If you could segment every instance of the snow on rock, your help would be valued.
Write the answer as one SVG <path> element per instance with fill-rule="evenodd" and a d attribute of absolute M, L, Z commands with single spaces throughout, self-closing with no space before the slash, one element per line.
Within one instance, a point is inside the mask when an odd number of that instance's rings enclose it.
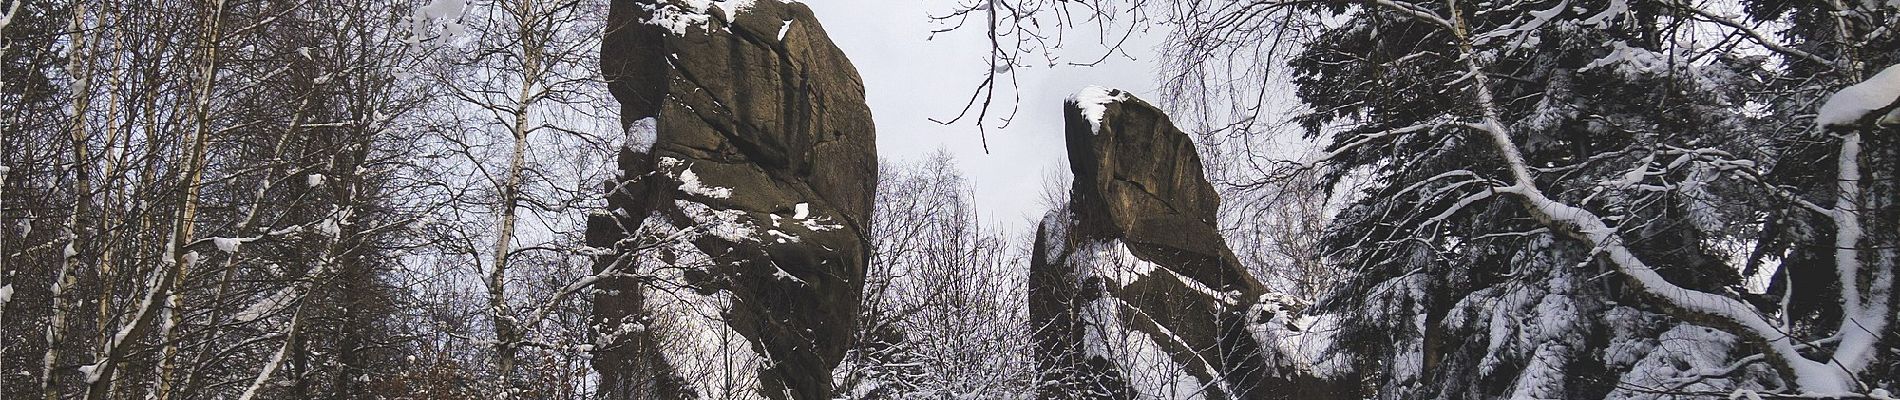
<path fill-rule="evenodd" d="M 784 40 L 792 25 L 795 20 L 784 20 L 782 26 L 777 34 L 777 40 L 782 41 Z"/>
<path fill-rule="evenodd" d="M 0 306 L 4 306 L 5 304 L 9 303 L 14 293 L 14 287 L 10 284 L 0 286 Z"/>
<path fill-rule="evenodd" d="M 1121 311 L 1124 302 L 1112 296 L 1104 296 L 1088 303 L 1084 311 L 1089 321 L 1083 338 L 1085 355 L 1104 359 L 1119 367 L 1138 398 L 1149 399 L 1205 399 L 1206 387 L 1198 378 L 1180 369 L 1162 345 L 1153 337 L 1139 330 L 1126 328 Z M 1231 393 L 1227 388 L 1221 387 L 1223 393 Z M 1162 333 L 1167 334 L 1166 328 L 1160 328 Z M 1177 337 L 1169 339 L 1180 341 Z"/>
<path fill-rule="evenodd" d="M 776 279 L 793 281 L 802 284 L 808 284 L 807 282 L 791 274 L 775 264 L 773 266 L 775 270 L 772 276 Z"/>
<path fill-rule="evenodd" d="M 770 229 L 765 232 L 772 237 L 776 243 L 784 244 L 789 243 L 795 243 L 799 242 L 799 238 L 796 237 L 779 230 L 774 229 Z"/>
<path fill-rule="evenodd" d="M 1842 89 L 1829 97 L 1819 109 L 1815 122 L 1817 126 L 1844 125 L 1855 124 L 1869 113 L 1893 104 L 1900 95 L 1900 63 L 1887 68 L 1863 82 Z M 1882 124 L 1900 124 L 1900 109 L 1896 109 L 1881 118 L 1877 123 Z"/>
<path fill-rule="evenodd" d="M 646 117 L 630 123 L 626 131 L 626 145 L 630 148 L 643 153 L 651 153 L 654 145 L 657 139 L 657 120 L 652 117 Z"/>
<path fill-rule="evenodd" d="M 707 292 L 680 289 L 693 287 L 686 276 L 686 269 L 678 266 L 708 266 L 714 261 L 709 256 L 684 240 L 671 242 L 668 249 L 679 257 L 672 264 L 644 258 L 635 265 L 638 274 L 654 279 L 655 283 L 641 286 L 648 315 L 645 323 L 624 324 L 617 332 L 627 333 L 652 331 L 655 336 L 667 338 L 667 345 L 654 348 L 675 370 L 707 373 L 685 381 L 694 392 L 706 398 L 758 398 L 758 371 L 769 366 L 769 362 L 753 350 L 755 344 L 733 329 L 725 317 L 733 307 L 733 295 L 725 289 Z M 648 226 L 660 231 L 676 231 L 683 228 L 666 223 L 656 215 L 648 219 Z"/>
<path fill-rule="evenodd" d="M 647 23 L 653 25 L 663 27 L 677 35 L 686 35 L 688 28 L 697 27 L 706 30 L 711 19 L 710 10 L 716 6 L 725 11 L 728 19 L 733 18 L 740 13 L 752 8 L 757 0 L 685 0 L 683 9 L 680 5 L 668 4 L 661 5 L 652 9 L 653 16 Z"/>
<path fill-rule="evenodd" d="M 1061 254 L 1068 251 L 1066 241 L 1069 236 L 1069 230 L 1074 224 L 1074 218 L 1067 204 L 1064 204 L 1046 214 L 1039 224 L 1044 248 L 1034 249 L 1045 254 Z"/>
<path fill-rule="evenodd" d="M 1280 366 L 1293 368 L 1324 378 L 1342 377 L 1351 370 L 1350 355 L 1335 348 L 1335 337 L 1339 330 L 1340 315 L 1334 314 L 1313 315 L 1301 313 L 1308 303 L 1293 297 L 1275 293 L 1265 293 L 1253 304 L 1249 315 L 1264 316 L 1264 320 L 1248 325 L 1249 332 L 1256 342 L 1277 349 L 1273 353 L 1280 356 Z"/>
<path fill-rule="evenodd" d="M 801 203 L 796 204 L 794 207 L 794 219 L 806 219 L 810 217 L 809 207 L 809 203 Z"/>
<path fill-rule="evenodd" d="M 306 176 L 306 185 L 313 188 L 323 185 L 326 177 L 322 174 L 317 173 L 313 173 Z"/>
<path fill-rule="evenodd" d="M 801 225 L 807 229 L 813 231 L 829 231 L 843 228 L 843 225 L 839 224 L 827 224 L 820 222 L 827 219 L 821 218 L 813 218 L 801 220 Z"/>
<path fill-rule="evenodd" d="M 1095 86 L 1089 86 L 1076 93 L 1066 101 L 1078 108 L 1086 119 L 1091 123 L 1091 131 L 1099 134 L 1103 118 L 1108 105 L 1130 99 L 1129 93 L 1116 89 L 1112 89 Z"/>
<path fill-rule="evenodd" d="M 683 200 L 675 200 L 676 206 L 691 219 L 697 229 L 717 237 L 734 242 L 752 240 L 757 231 L 751 224 L 745 221 L 744 211 L 736 210 L 724 210 L 714 209 L 704 204 Z"/>
<path fill-rule="evenodd" d="M 684 169 L 680 174 L 679 179 L 681 183 L 680 190 L 686 193 L 710 198 L 721 199 L 730 198 L 733 192 L 731 188 L 712 186 L 705 184 L 696 173 L 689 169 Z"/>
<path fill-rule="evenodd" d="M 1079 245 L 1073 262 L 1078 268 L 1076 284 L 1081 285 L 1093 277 L 1103 278 L 1113 283 L 1117 289 L 1122 288 L 1154 273 L 1159 267 L 1155 264 L 1135 257 L 1119 240 L 1107 240 Z M 1207 293 L 1212 291 L 1203 285 L 1196 289 Z"/>

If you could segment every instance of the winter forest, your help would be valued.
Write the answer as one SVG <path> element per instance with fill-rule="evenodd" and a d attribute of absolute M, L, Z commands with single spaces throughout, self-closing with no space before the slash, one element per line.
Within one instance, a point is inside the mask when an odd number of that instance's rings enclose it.
<path fill-rule="evenodd" d="M 877 144 L 906 136 L 872 118 L 893 106 L 869 99 L 862 65 L 823 23 L 858 0 L 40 0 L 0 0 L 0 399 L 1290 399 L 1896 399 L 1900 382 L 1900 24 L 1899 0 L 918 0 L 929 34 L 979 36 L 978 65 L 953 82 L 956 106 L 930 111 L 983 152 L 891 158 Z M 1061 168 L 1017 171 L 1041 184 L 1022 222 L 983 208 L 971 167 L 1022 162 L 987 154 L 1005 134 L 1050 137 Z M 1064 87 L 1060 116 L 1023 95 L 1046 77 L 1145 56 L 1147 80 Z M 1060 126 L 1031 132 L 1010 124 L 1037 117 Z"/>

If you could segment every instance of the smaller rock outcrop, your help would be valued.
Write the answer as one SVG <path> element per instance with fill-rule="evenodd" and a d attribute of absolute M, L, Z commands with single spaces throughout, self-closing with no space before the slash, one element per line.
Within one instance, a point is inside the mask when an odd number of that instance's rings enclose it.
<path fill-rule="evenodd" d="M 1269 292 L 1244 269 L 1216 229 L 1219 196 L 1204 177 L 1203 166 L 1192 142 L 1161 110 L 1116 89 L 1088 88 L 1069 100 L 1065 109 L 1067 148 L 1074 178 L 1069 206 L 1051 212 L 1040 225 L 1031 262 L 1030 304 L 1044 384 L 1039 395 L 1045 398 L 1204 398 L 1217 399 L 1350 398 L 1351 379 L 1322 378 L 1329 370 L 1316 361 L 1324 352 L 1299 351 L 1286 345 L 1304 343 L 1305 330 L 1319 321 L 1297 316 L 1297 303 Z"/>

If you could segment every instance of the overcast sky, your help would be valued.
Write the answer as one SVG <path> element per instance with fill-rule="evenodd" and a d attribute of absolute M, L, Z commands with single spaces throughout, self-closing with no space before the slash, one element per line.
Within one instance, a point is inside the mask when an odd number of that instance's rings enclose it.
<path fill-rule="evenodd" d="M 876 120 L 880 156 L 894 161 L 918 161 L 940 148 L 954 153 L 967 177 L 975 184 L 978 209 L 988 221 L 1012 229 L 1025 229 L 1045 211 L 1040 201 L 1045 173 L 1058 169 L 1065 156 L 1062 135 L 1062 102 L 1073 92 L 1090 85 L 1119 88 L 1153 101 L 1155 84 L 1151 45 L 1138 43 L 1129 50 L 1139 59 L 1113 58 L 1095 67 L 1066 67 L 1020 70 L 1021 109 L 1009 128 L 989 130 L 989 154 L 984 153 L 976 126 L 966 122 L 948 126 L 933 123 L 929 118 L 948 119 L 958 114 L 987 69 L 987 42 L 979 26 L 930 38 L 930 31 L 939 26 L 929 22 L 930 13 L 945 13 L 952 2 L 919 0 L 807 0 L 829 35 L 850 57 L 865 81 L 869 105 Z M 1091 42 L 1071 42 L 1068 51 L 1079 59 L 1099 55 L 1102 47 Z"/>

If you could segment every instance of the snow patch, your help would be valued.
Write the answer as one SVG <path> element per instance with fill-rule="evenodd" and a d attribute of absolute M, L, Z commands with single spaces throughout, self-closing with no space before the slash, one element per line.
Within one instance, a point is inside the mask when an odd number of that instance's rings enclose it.
<path fill-rule="evenodd" d="M 1610 54 L 1591 62 L 1578 70 L 1578 72 L 1587 72 L 1593 69 L 1609 66 L 1626 75 L 1637 76 L 1651 74 L 1667 70 L 1670 64 L 1667 58 L 1660 53 L 1641 48 L 1631 47 L 1624 41 L 1611 41 L 1612 49 Z"/>
<path fill-rule="evenodd" d="M 277 312 L 288 306 L 298 295 L 298 287 L 290 287 L 281 289 L 270 296 L 258 302 L 248 306 L 233 317 L 237 322 L 252 322 Z"/>
<path fill-rule="evenodd" d="M 1111 296 L 1104 296 L 1088 303 L 1083 311 L 1088 322 L 1084 338 L 1084 355 L 1102 359 L 1117 367 L 1128 381 L 1130 388 L 1139 394 L 1135 398 L 1170 399 L 1204 399 L 1206 385 L 1175 362 L 1170 354 L 1151 336 L 1144 332 L 1126 327 L 1121 312 L 1122 301 Z M 1182 340 L 1163 329 L 1161 333 L 1176 341 Z M 1215 383 L 1225 389 L 1223 381 Z"/>
<path fill-rule="evenodd" d="M 688 28 L 697 27 L 710 32 L 709 25 L 711 20 L 709 12 L 715 5 L 724 11 L 728 19 L 736 19 L 737 15 L 752 8 L 757 0 L 685 0 L 682 5 L 667 4 L 658 6 L 647 5 L 653 15 L 647 22 L 648 24 L 663 27 L 677 35 L 686 35 Z"/>
<path fill-rule="evenodd" d="M 313 173 L 306 176 L 306 182 L 307 186 L 313 188 L 318 187 L 324 184 L 326 177 L 322 174 L 317 173 Z"/>
<path fill-rule="evenodd" d="M 1600 12 L 1584 20 L 1582 23 L 1586 25 L 1591 25 L 1599 27 L 1606 27 L 1615 21 L 1613 20 L 1621 17 L 1629 12 L 1628 7 L 1627 0 L 1611 0 L 1608 6 Z"/>
<path fill-rule="evenodd" d="M 1128 92 L 1096 86 L 1088 86 L 1070 97 L 1067 102 L 1081 111 L 1083 115 L 1091 124 L 1091 132 L 1099 135 L 1106 108 L 1110 104 L 1126 101 L 1130 98 Z"/>
<path fill-rule="evenodd" d="M 1821 107 L 1815 121 L 1817 126 L 1844 125 L 1853 125 L 1869 113 L 1893 104 L 1900 95 L 1900 64 L 1888 67 L 1868 80 L 1842 89 L 1829 97 Z M 1896 109 L 1881 118 L 1877 123 L 1882 124 L 1900 124 L 1900 109 Z"/>
<path fill-rule="evenodd" d="M 653 147 L 657 140 L 657 122 L 655 118 L 651 117 L 646 117 L 630 123 L 625 133 L 628 147 L 643 153 L 651 153 Z"/>
<path fill-rule="evenodd" d="M 657 349 L 666 363 L 695 378 L 685 381 L 693 391 L 707 398 L 758 398 L 758 370 L 771 366 L 771 362 L 754 351 L 754 343 L 732 329 L 726 318 L 732 307 L 731 293 L 721 290 L 705 293 L 694 289 L 685 276 L 685 269 L 712 264 L 711 258 L 686 240 L 671 241 L 665 249 L 679 257 L 672 263 L 643 258 L 634 265 L 635 273 L 654 279 L 653 284 L 641 285 L 648 317 L 638 321 L 602 322 L 617 325 L 612 329 L 595 329 L 610 331 L 612 336 L 638 333 L 664 339 L 668 345 Z M 643 223 L 664 237 L 685 229 L 666 222 L 666 218 L 654 214 Z M 611 338 L 604 338 L 597 345 L 611 344 Z"/>
<path fill-rule="evenodd" d="M 777 40 L 781 42 L 785 40 L 786 35 L 789 31 L 792 24 L 793 24 L 794 20 L 784 20 L 781 28 L 777 34 Z"/>
<path fill-rule="evenodd" d="M 240 244 L 241 244 L 247 240 L 236 238 L 215 237 L 211 239 L 214 245 L 221 251 L 228 253 L 236 253 Z"/>
<path fill-rule="evenodd" d="M 1668 399 L 1676 396 L 1656 393 L 1652 388 L 1672 388 L 1671 392 L 1693 393 L 1698 392 L 1728 392 L 1745 389 L 1763 389 L 1749 384 L 1752 380 L 1747 377 L 1709 376 L 1703 375 L 1726 369 L 1731 362 L 1727 355 L 1734 351 L 1738 341 L 1735 336 L 1711 328 L 1681 323 L 1654 339 L 1663 346 L 1657 346 L 1622 376 L 1616 390 L 1609 394 L 1606 399 L 1622 400 L 1647 399 Z M 1765 365 L 1758 363 L 1748 368 L 1751 376 L 1767 371 Z"/>
<path fill-rule="evenodd" d="M 681 183 L 680 190 L 687 193 L 710 198 L 723 199 L 730 198 L 733 192 L 731 188 L 718 187 L 707 185 L 690 169 L 684 169 L 680 174 L 679 179 Z"/>
<path fill-rule="evenodd" d="M 438 19 L 449 19 L 443 24 L 444 28 L 442 40 L 459 36 L 465 32 L 465 27 L 456 21 L 468 6 L 467 0 L 431 0 L 429 3 L 415 9 L 410 17 L 410 37 L 404 41 L 411 46 L 418 44 L 429 34 L 429 30 Z"/>
<path fill-rule="evenodd" d="M 1249 325 L 1249 332 L 1256 342 L 1276 350 L 1272 353 L 1279 357 L 1279 365 L 1307 372 L 1319 377 L 1328 378 L 1343 376 L 1351 368 L 1349 355 L 1335 349 L 1335 337 L 1340 329 L 1340 316 L 1335 314 L 1311 315 L 1299 311 L 1307 306 L 1306 302 L 1283 294 L 1269 293 L 1262 295 L 1255 304 L 1250 307 L 1250 314 L 1257 318 L 1265 316 L 1264 321 Z"/>
<path fill-rule="evenodd" d="M 781 280 L 790 280 L 802 284 L 809 285 L 807 282 L 791 274 L 775 264 L 773 266 L 775 270 L 772 276 L 776 279 Z"/>
<path fill-rule="evenodd" d="M 810 217 L 809 208 L 809 203 L 796 203 L 794 207 L 794 219 L 806 219 Z"/>
<path fill-rule="evenodd" d="M 756 230 L 751 224 L 745 221 L 746 215 L 744 211 L 714 209 L 704 204 L 683 200 L 675 200 L 676 206 L 691 219 L 696 228 L 708 234 L 730 241 L 736 241 L 752 240 Z"/>

